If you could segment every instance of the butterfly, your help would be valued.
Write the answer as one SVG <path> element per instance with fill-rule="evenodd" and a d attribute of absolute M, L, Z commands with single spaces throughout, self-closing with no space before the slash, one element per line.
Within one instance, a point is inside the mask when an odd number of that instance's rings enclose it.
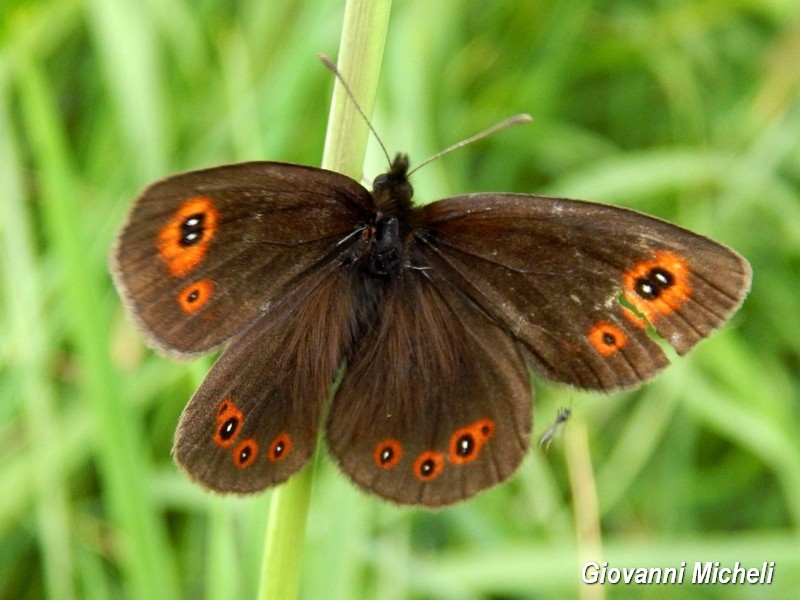
<path fill-rule="evenodd" d="M 328 450 L 342 471 L 360 488 L 397 504 L 437 507 L 459 502 L 512 476 L 529 450 L 533 417 L 530 370 L 547 379 L 584 389 L 608 391 L 638 385 L 660 372 L 668 362 L 651 328 L 682 356 L 732 316 L 750 289 L 751 271 L 748 262 L 728 247 L 670 223 L 631 210 L 577 200 L 510 193 L 484 193 L 455 196 L 421 206 L 413 205 L 407 155 L 398 154 L 370 191 L 347 176 L 319 168 L 275 162 L 246 162 L 174 175 L 151 185 L 139 196 L 119 234 L 111 259 L 114 281 L 131 315 L 152 346 L 185 358 L 228 344 L 186 407 L 178 425 L 173 452 L 179 466 L 204 487 L 222 492 L 251 493 L 279 484 L 297 472 L 312 457 L 319 428 L 324 427 Z M 344 366 L 341 382 L 329 403 L 329 389 Z"/>

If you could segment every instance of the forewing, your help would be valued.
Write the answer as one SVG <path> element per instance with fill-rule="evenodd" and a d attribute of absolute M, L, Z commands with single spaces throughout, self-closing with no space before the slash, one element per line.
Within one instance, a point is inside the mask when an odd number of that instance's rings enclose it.
<path fill-rule="evenodd" d="M 508 330 L 522 345 L 534 369 L 546 377 L 585 388 L 606 390 L 635 384 L 651 377 L 669 362 L 647 330 L 647 323 L 682 355 L 732 316 L 749 290 L 751 274 L 749 264 L 731 249 L 709 239 L 653 217 L 622 208 L 566 199 L 502 194 L 477 194 L 450 198 L 417 209 L 413 217 L 416 233 L 413 243 L 425 249 L 426 263 L 417 267 L 429 270 L 432 276 L 452 282 L 500 326 Z"/>
<path fill-rule="evenodd" d="M 373 199 L 363 187 L 346 176 L 321 169 L 281 163 L 249 162 L 175 175 L 149 186 L 140 196 L 121 231 L 112 256 L 112 274 L 130 310 L 152 345 L 175 354 L 192 354 L 207 351 L 229 339 L 275 303 L 278 296 L 302 274 L 331 259 L 359 226 L 369 219 Z"/>

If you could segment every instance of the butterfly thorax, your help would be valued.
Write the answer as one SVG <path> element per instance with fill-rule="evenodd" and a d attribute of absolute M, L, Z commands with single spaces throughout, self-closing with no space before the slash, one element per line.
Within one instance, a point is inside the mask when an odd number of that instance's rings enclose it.
<path fill-rule="evenodd" d="M 409 164 L 407 155 L 398 154 L 392 163 L 389 171 L 376 177 L 374 181 L 372 194 L 375 206 L 374 221 L 363 232 L 363 241 L 358 252 L 357 261 L 362 272 L 371 277 L 381 279 L 391 279 L 400 275 L 406 263 L 406 241 L 411 231 L 409 219 L 413 189 L 408 180 L 407 173 Z"/>

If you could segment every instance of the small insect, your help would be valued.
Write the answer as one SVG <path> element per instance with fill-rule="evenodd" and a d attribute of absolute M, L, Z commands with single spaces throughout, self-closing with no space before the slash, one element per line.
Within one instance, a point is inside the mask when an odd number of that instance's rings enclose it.
<path fill-rule="evenodd" d="M 538 445 L 547 451 L 554 438 L 560 435 L 566 422 L 570 417 L 572 412 L 570 408 L 564 407 L 559 410 L 553 423 L 545 430 L 540 439 Z"/>

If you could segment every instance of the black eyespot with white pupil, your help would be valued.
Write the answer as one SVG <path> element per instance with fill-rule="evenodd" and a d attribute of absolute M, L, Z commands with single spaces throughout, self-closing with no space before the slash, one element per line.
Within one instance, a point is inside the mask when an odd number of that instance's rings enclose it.
<path fill-rule="evenodd" d="M 196 213 L 186 218 L 181 225 L 180 230 L 181 236 L 179 242 L 181 246 L 188 247 L 198 243 L 202 238 L 205 228 L 205 213 Z"/>
<path fill-rule="evenodd" d="M 669 271 L 659 267 L 655 267 L 647 273 L 647 275 L 636 280 L 635 289 L 636 293 L 641 297 L 648 300 L 652 300 L 658 298 L 662 292 L 672 286 L 675 282 L 674 277 Z"/>
<path fill-rule="evenodd" d="M 475 440 L 471 434 L 464 434 L 457 440 L 456 445 L 456 454 L 461 457 L 465 457 L 469 456 L 474 452 L 475 448 Z"/>
<path fill-rule="evenodd" d="M 276 459 L 280 458 L 283 454 L 285 450 L 285 445 L 283 441 L 278 441 L 274 446 L 272 453 L 274 458 Z"/>
<path fill-rule="evenodd" d="M 250 457 L 253 451 L 251 445 L 243 445 L 239 451 L 238 456 L 238 460 L 240 464 L 245 464 Z"/>
<path fill-rule="evenodd" d="M 231 417 L 225 421 L 220 428 L 219 433 L 219 438 L 224 441 L 230 440 L 235 434 L 238 428 L 239 424 L 239 420 L 235 417 Z"/>
<path fill-rule="evenodd" d="M 614 346 L 617 340 L 615 335 L 609 332 L 603 332 L 602 337 L 602 342 L 608 346 Z"/>
<path fill-rule="evenodd" d="M 423 461 L 419 467 L 420 475 L 424 477 L 430 476 L 435 471 L 436 465 L 434 460 L 429 458 Z"/>
<path fill-rule="evenodd" d="M 381 464 L 383 465 L 387 464 L 393 460 L 395 453 L 391 446 L 386 446 L 381 450 L 379 458 Z"/>

